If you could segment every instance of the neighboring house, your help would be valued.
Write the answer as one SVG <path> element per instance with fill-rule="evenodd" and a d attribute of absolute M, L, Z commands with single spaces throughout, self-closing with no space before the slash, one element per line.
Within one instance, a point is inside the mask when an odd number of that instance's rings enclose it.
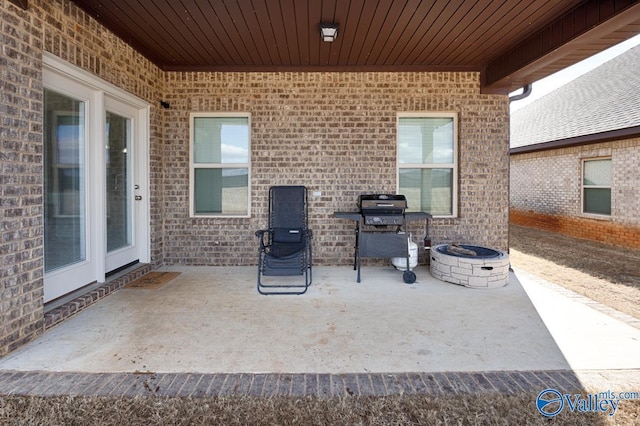
<path fill-rule="evenodd" d="M 354 224 L 334 218 L 334 211 L 355 211 L 360 193 L 407 193 L 410 208 L 435 214 L 430 227 L 432 242 L 472 243 L 504 250 L 508 249 L 509 92 L 630 35 L 640 15 L 640 2 L 576 1 L 488 2 L 378 2 L 375 8 L 356 0 L 181 2 L 173 0 L 0 0 L 0 138 L 0 357 L 28 341 L 56 321 L 122 285 L 115 273 L 142 273 L 164 265 L 257 265 L 257 246 L 254 232 L 267 226 L 268 187 L 284 183 L 308 186 L 315 265 L 351 265 L 353 253 Z M 337 39 L 331 44 L 320 37 L 319 24 L 334 19 L 340 24 Z M 593 38 L 603 41 L 590 52 L 582 47 Z M 418 239 L 425 230 L 422 223 L 411 230 Z M 578 23 L 570 29 L 564 25 L 568 18 Z"/>
<path fill-rule="evenodd" d="M 573 236 L 636 249 L 640 248 L 640 45 L 620 55 L 560 88 L 513 113 L 511 119 L 510 223 L 536 227 Z"/>

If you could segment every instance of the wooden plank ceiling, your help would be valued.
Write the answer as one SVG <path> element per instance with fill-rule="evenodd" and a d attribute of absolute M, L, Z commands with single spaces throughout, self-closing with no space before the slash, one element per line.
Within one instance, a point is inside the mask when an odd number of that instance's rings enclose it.
<path fill-rule="evenodd" d="M 470 70 L 483 72 L 483 90 L 488 93 L 505 93 L 549 74 L 640 32 L 640 2 L 629 0 L 543 0 L 523 1 L 501 0 L 234 0 L 72 0 L 79 6 L 163 69 L 169 71 L 318 71 L 355 71 Z M 319 30 L 319 23 L 334 23 L 339 25 L 338 39 L 332 43 L 322 42 Z"/>

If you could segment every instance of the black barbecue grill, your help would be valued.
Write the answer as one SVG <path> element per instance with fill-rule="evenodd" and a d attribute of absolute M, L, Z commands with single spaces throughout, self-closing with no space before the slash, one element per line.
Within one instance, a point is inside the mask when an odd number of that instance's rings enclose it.
<path fill-rule="evenodd" d="M 352 220 L 356 222 L 356 241 L 354 249 L 354 270 L 357 270 L 357 283 L 361 281 L 360 267 L 362 257 L 387 258 L 406 257 L 407 262 L 406 269 L 403 274 L 404 283 L 414 283 L 416 279 L 415 273 L 410 270 L 410 256 L 409 247 L 410 237 L 407 226 L 408 222 L 419 220 L 428 220 L 432 215 L 422 212 L 406 212 L 407 202 L 405 195 L 395 194 L 366 194 L 358 196 L 358 212 L 335 212 L 334 215 L 339 218 Z"/>

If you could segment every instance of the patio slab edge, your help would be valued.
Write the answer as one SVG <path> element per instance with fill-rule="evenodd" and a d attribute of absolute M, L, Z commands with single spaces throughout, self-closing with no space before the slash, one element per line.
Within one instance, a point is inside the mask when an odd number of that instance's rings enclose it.
<path fill-rule="evenodd" d="M 564 392 L 583 392 L 605 384 L 618 390 L 638 391 L 640 384 L 640 370 L 600 371 L 575 372 L 571 370 L 548 370 L 542 371 L 445 372 L 320 374 L 265 373 L 261 374 L 248 373 L 210 374 L 186 373 L 157 373 L 143 372 L 121 373 L 45 372 L 0 371 L 0 396 L 38 396 L 42 397 L 65 396 L 92 397 L 96 396 L 127 397 L 145 396 L 168 397 L 214 397 L 235 396 L 272 397 L 333 397 L 411 395 L 456 395 L 490 393 L 510 394 L 535 393 L 551 388 Z"/>

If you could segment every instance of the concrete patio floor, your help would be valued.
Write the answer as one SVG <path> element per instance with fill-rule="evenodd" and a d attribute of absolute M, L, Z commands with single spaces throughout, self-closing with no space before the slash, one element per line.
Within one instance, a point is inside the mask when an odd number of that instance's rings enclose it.
<path fill-rule="evenodd" d="M 417 282 L 411 285 L 403 284 L 401 273 L 389 267 L 363 267 L 361 284 L 356 283 L 354 271 L 348 267 L 313 267 L 314 281 L 307 294 L 300 296 L 261 296 L 255 289 L 255 267 L 169 267 L 162 270 L 182 272 L 177 278 L 158 290 L 123 289 L 50 330 L 32 342 L 0 359 L 0 371 L 112 373 L 279 373 L 306 374 L 517 371 L 566 370 L 597 372 L 604 385 L 613 385 L 607 371 L 624 371 L 621 385 L 632 390 L 640 390 L 640 325 L 631 318 L 586 305 L 582 299 L 559 291 L 536 277 L 523 272 L 511 273 L 509 286 L 490 290 L 469 289 L 435 280 L 424 265 L 416 268 Z"/>

